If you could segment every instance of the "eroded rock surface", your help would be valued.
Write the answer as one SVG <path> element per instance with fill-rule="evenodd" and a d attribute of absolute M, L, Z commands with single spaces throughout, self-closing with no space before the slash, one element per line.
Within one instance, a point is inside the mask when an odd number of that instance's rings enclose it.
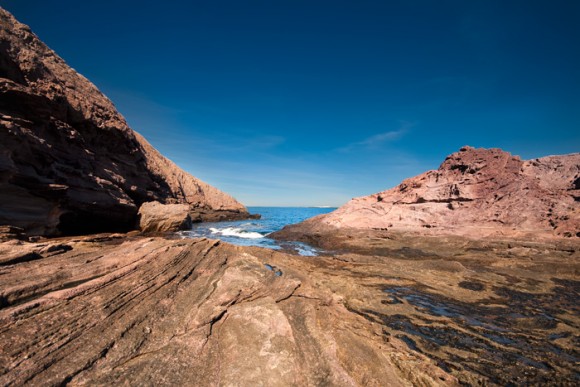
<path fill-rule="evenodd" d="M 545 241 L 519 241 L 484 238 L 477 240 L 456 236 L 418 236 L 394 231 L 332 228 L 332 237 L 327 233 L 309 234 L 311 244 L 317 239 L 332 252 L 332 256 L 308 260 L 309 269 L 304 268 L 313 282 L 320 284 L 343 296 L 346 308 L 381 326 L 386 337 L 403 340 L 408 349 L 427 356 L 465 385 L 574 385 L 578 383 L 577 365 L 579 360 L 578 341 L 580 334 L 580 310 L 576 301 L 580 295 L 580 244 L 576 239 L 558 238 Z"/>
<path fill-rule="evenodd" d="M 338 386 L 457 385 L 577 385 L 578 341 L 580 334 L 579 246 L 573 239 L 562 239 L 548 243 L 530 242 L 474 241 L 459 237 L 411 237 L 377 230 L 354 238 L 338 233 L 347 249 L 329 256 L 300 257 L 260 248 L 239 247 L 205 239 L 168 240 L 118 234 L 44 240 L 34 243 L 13 240 L 0 245 L 0 385 L 120 384 L 225 385 L 334 385 Z"/>
<path fill-rule="evenodd" d="M 127 230 L 134 227 L 139 206 L 144 202 L 181 203 L 189 205 L 194 220 L 243 218 L 248 215 L 246 208 L 230 196 L 186 173 L 152 147 L 143 137 L 129 128 L 125 120 L 116 110 L 113 104 L 92 83 L 69 67 L 64 61 L 38 39 L 28 27 L 18 22 L 4 9 L 0 8 L 0 224 L 24 228 L 29 235 L 80 234 L 101 231 Z"/>
<path fill-rule="evenodd" d="M 450 234 L 479 238 L 487 236 L 506 236 L 519 238 L 551 236 L 580 238 L 580 153 L 560 156 L 552 156 L 526 161 L 499 149 L 479 149 L 464 147 L 458 152 L 447 157 L 438 170 L 430 171 L 404 181 L 396 187 L 373 195 L 354 199 L 332 213 L 319 216 L 297 226 L 296 230 L 311 233 L 326 226 L 361 229 L 377 229 L 412 232 L 424 235 L 437 235 Z"/>
<path fill-rule="evenodd" d="M 213 385 L 319 385 L 360 386 L 406 385 L 413 383 L 455 385 L 456 379 L 422 354 L 408 350 L 403 341 L 385 336 L 380 325 L 348 310 L 344 293 L 331 291 L 318 277 L 311 280 L 310 270 L 313 266 L 302 258 L 258 248 L 242 248 L 207 239 L 173 240 L 114 235 L 52 240 L 36 243 L 12 241 L 0 244 L 0 255 L 12 254 L 12 260 L 0 262 L 0 348 L 0 385 L 116 384 Z M 280 267 L 283 274 L 277 275 L 265 265 Z"/>

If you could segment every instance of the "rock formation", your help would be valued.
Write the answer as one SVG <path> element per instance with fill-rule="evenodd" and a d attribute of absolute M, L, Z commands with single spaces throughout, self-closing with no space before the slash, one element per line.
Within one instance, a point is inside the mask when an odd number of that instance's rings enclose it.
<path fill-rule="evenodd" d="M 525 161 L 499 149 L 477 149 L 465 147 L 458 152 L 447 157 L 438 170 L 430 171 L 404 181 L 396 187 L 373 195 L 354 199 L 332 213 L 319 216 L 294 227 L 299 232 L 311 233 L 325 226 L 333 228 L 375 229 L 410 232 L 428 235 L 452 234 L 473 237 L 496 236 L 522 237 L 528 234 L 543 236 L 580 237 L 580 153 L 560 156 L 552 156 Z"/>
<path fill-rule="evenodd" d="M 77 234 L 105 230 L 126 230 L 134 227 L 139 206 L 144 202 L 183 203 L 190 205 L 192 218 L 197 221 L 247 217 L 248 213 L 244 206 L 228 195 L 186 173 L 160 154 L 140 135 L 129 128 L 126 122 L 113 105 L 92 83 L 77 73 L 34 35 L 28 27 L 18 22 L 6 11 L 0 8 L 0 224 L 24 228 L 29 235 Z"/>
<path fill-rule="evenodd" d="M 280 232 L 333 249 L 333 255 L 302 257 L 262 248 L 234 246 L 214 240 L 152 237 L 136 233 L 53 238 L 29 237 L 33 234 L 77 234 L 113 228 L 132 229 L 138 219 L 143 230 L 162 231 L 181 227 L 190 220 L 248 216 L 244 207 L 228 196 L 183 172 L 132 131 L 110 103 L 92 84 L 71 69 L 11 15 L 0 10 L 0 385 L 234 385 L 303 386 L 567 385 L 578 385 L 579 290 L 579 238 L 513 240 L 502 236 L 537 235 L 578 236 L 579 154 L 548 157 L 525 162 L 502 151 L 465 148 L 449 157 L 439 169 L 407 180 L 393 189 L 353 201 L 333 213 L 313 219 Z M 464 238 L 459 236 L 501 235 L 501 240 Z"/>
<path fill-rule="evenodd" d="M 174 232 L 176 231 L 190 229 L 192 225 L 192 221 L 189 212 L 189 206 L 185 204 L 162 204 L 158 202 L 147 202 L 142 204 L 138 212 L 139 228 L 142 232 Z"/>
<path fill-rule="evenodd" d="M 0 285 L 0 385 L 127 384 L 199 385 L 266 385 L 270 386 L 309 385 L 408 385 L 410 380 L 426 384 L 454 384 L 455 379 L 421 354 L 410 352 L 400 339 L 385 340 L 379 327 L 347 309 L 342 298 L 318 286 L 288 262 L 300 265 L 299 258 L 263 249 L 242 248 L 206 239 L 171 240 L 114 235 L 85 237 L 40 243 L 7 242 L 0 245 L 0 267 L 3 279 Z M 270 264 L 281 269 L 278 275 L 267 268 Z"/>
<path fill-rule="evenodd" d="M 0 385 L 234 385 L 299 386 L 576 385 L 577 378 L 579 321 L 578 304 L 579 250 L 575 239 L 563 238 L 549 244 L 453 240 L 419 237 L 396 239 L 389 232 L 370 230 L 375 234 L 359 242 L 373 248 L 371 256 L 345 252 L 331 256 L 301 257 L 261 248 L 240 247 L 208 239 L 166 239 L 118 234 L 59 238 L 29 242 L 11 240 L 0 245 Z"/>

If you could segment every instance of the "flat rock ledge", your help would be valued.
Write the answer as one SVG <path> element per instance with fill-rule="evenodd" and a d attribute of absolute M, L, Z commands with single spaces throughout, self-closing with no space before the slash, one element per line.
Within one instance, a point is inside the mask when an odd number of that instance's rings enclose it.
<path fill-rule="evenodd" d="M 573 238 L 547 242 L 500 240 L 470 240 L 459 237 L 422 237 L 377 230 L 335 230 L 332 241 L 321 234 L 316 237 L 336 246 L 331 256 L 303 257 L 255 247 L 242 247 L 207 239 L 171 239 L 122 234 L 107 234 L 26 242 L 17 240 L 0 243 L 0 385 L 199 385 L 335 386 L 536 385 L 576 385 L 580 328 L 579 296 L 580 246 Z"/>
<path fill-rule="evenodd" d="M 161 238 L 129 237 L 120 234 L 56 239 L 34 243 L 13 240 L 0 244 L 0 333 L 0 385 L 109 385 L 114 384 L 145 385 L 254 385 L 283 386 L 296 385 L 379 386 L 456 384 L 456 378 L 442 370 L 429 358 L 409 350 L 402 340 L 385 337 L 380 326 L 347 309 L 343 297 L 311 281 L 306 273 L 299 270 L 302 258 L 257 248 L 243 248 L 205 239 L 170 240 Z"/>

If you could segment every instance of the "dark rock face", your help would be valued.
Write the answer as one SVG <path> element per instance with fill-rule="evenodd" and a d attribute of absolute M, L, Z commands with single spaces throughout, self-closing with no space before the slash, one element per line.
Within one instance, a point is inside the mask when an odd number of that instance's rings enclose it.
<path fill-rule="evenodd" d="M 558 156 L 552 156 L 526 161 L 499 149 L 479 149 L 464 147 L 460 151 L 448 156 L 438 169 L 407 179 L 396 187 L 373 195 L 354 199 L 334 212 L 314 218 L 296 227 L 309 234 L 317 227 L 328 226 L 342 228 L 393 230 L 430 235 L 460 235 L 477 238 L 485 236 L 526 237 L 524 235 L 575 237 L 580 231 L 580 193 L 577 182 L 580 176 L 580 153 Z"/>
<path fill-rule="evenodd" d="M 248 216 L 246 208 L 230 196 L 186 173 L 160 154 L 141 136 L 130 128 L 111 102 L 91 83 L 72 69 L 32 33 L 28 27 L 18 22 L 6 10 L 0 9 L 0 223 L 24 228 L 28 234 L 47 235 L 90 233 L 105 230 L 114 231 L 134 228 L 138 207 L 144 202 L 187 203 L 200 221 L 222 216 L 226 218 Z"/>

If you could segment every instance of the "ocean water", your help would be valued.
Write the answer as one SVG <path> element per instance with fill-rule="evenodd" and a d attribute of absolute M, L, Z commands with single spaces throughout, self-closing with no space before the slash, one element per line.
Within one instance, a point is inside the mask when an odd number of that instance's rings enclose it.
<path fill-rule="evenodd" d="M 311 246 L 300 242 L 277 241 L 267 237 L 271 233 L 280 230 L 286 225 L 298 223 L 313 216 L 330 212 L 337 208 L 301 207 L 248 207 L 249 212 L 261 214 L 262 218 L 238 221 L 218 222 L 211 222 L 195 224 L 191 230 L 179 232 L 184 237 L 205 237 L 213 239 L 219 239 L 229 243 L 245 246 L 257 246 L 280 250 L 281 249 L 289 250 L 304 256 L 318 256 L 318 250 Z"/>

